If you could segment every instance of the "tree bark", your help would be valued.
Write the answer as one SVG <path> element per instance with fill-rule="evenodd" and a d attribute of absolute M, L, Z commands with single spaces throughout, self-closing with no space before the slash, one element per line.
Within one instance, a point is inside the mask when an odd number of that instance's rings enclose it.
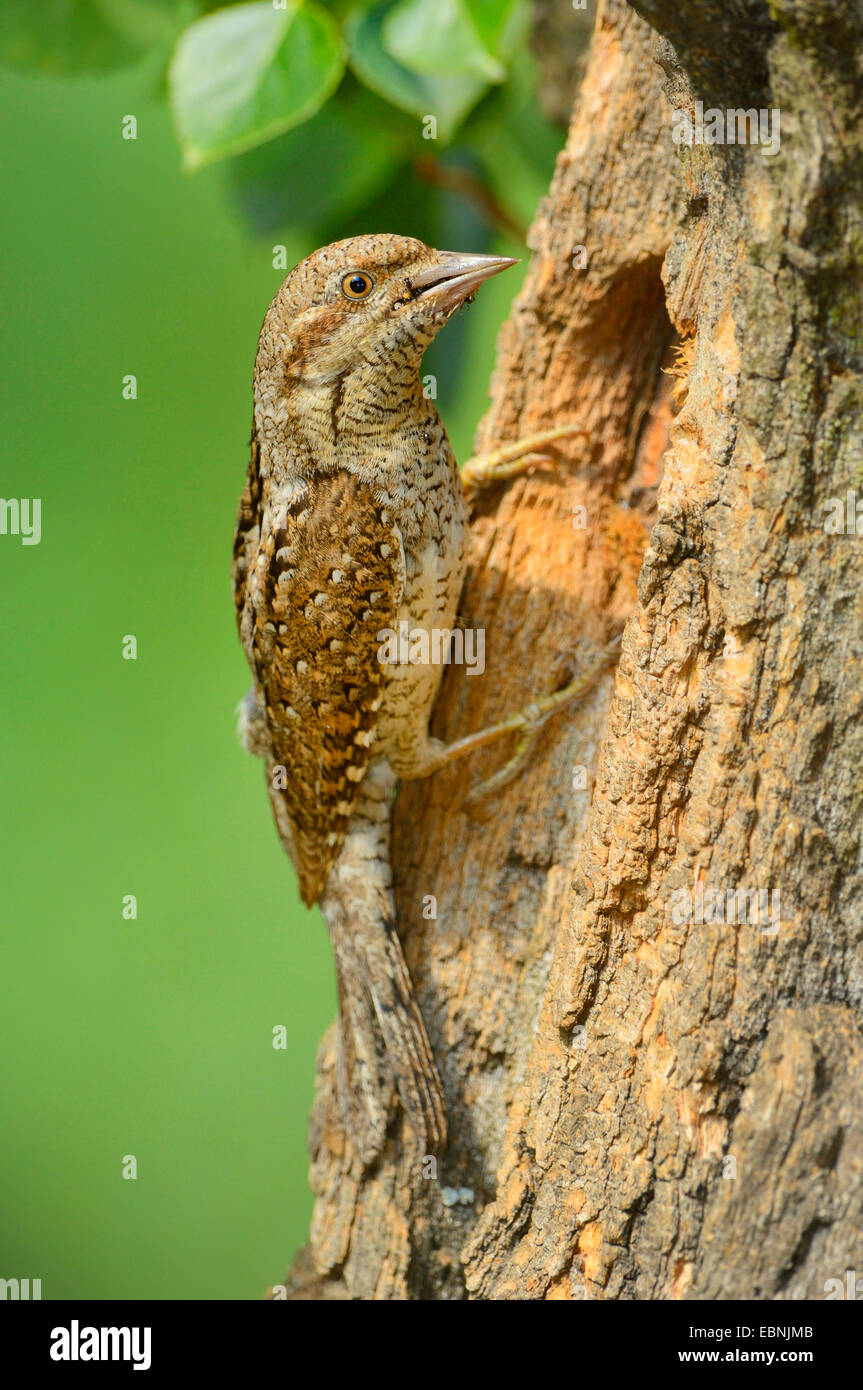
<path fill-rule="evenodd" d="M 620 666 L 582 704 L 546 725 L 528 771 L 474 814 L 463 810 L 465 786 L 501 765 L 500 749 L 399 793 L 394 844 L 401 932 L 449 1106 L 450 1146 L 435 1166 L 397 1130 L 378 1168 L 364 1175 L 351 1165 L 334 1104 L 334 1034 L 323 1041 L 311 1138 L 316 1209 L 310 1241 L 287 1280 L 290 1297 L 406 1299 L 824 1298 L 826 1282 L 856 1266 L 863 1232 L 861 749 L 861 536 L 824 530 L 829 499 L 862 493 L 861 139 L 854 84 L 863 25 L 860 4 L 740 0 L 680 7 L 669 0 L 607 1 L 599 10 L 590 59 L 552 187 L 532 229 L 530 274 L 503 333 L 479 449 L 573 420 L 587 428 L 549 466 L 482 499 L 463 611 L 487 632 L 485 678 L 448 670 L 433 731 L 447 740 L 482 727 L 560 684 L 625 622 Z M 781 110 L 781 151 L 771 157 L 756 145 L 674 145 L 671 113 L 695 105 Z"/>

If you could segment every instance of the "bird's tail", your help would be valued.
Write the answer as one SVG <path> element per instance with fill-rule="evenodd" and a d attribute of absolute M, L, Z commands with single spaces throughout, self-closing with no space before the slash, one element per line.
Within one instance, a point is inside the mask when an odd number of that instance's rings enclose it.
<path fill-rule="evenodd" d="M 383 760 L 370 766 L 353 808 L 351 825 L 328 878 L 321 905 L 334 950 L 340 1007 L 338 1082 L 342 1111 L 351 1141 L 363 1162 L 370 1165 L 382 1150 L 396 1094 L 404 1110 L 411 1129 L 427 1151 L 439 1151 L 446 1139 L 446 1117 L 439 1079 L 396 929 L 390 859 L 391 809 L 396 778 Z"/>

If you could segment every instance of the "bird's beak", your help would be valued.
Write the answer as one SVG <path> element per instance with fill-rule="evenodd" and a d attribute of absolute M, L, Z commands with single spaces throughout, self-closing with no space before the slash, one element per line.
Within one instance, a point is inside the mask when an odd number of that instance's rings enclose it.
<path fill-rule="evenodd" d="M 414 301 L 429 302 L 437 309 L 450 308 L 462 302 L 472 295 L 483 281 L 517 263 L 513 258 L 444 252 L 436 252 L 439 259 L 431 266 L 409 276 L 409 285 Z"/>

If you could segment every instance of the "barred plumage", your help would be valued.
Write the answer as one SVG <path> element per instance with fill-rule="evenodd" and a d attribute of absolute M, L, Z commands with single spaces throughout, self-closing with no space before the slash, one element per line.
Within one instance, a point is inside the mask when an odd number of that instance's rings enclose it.
<path fill-rule="evenodd" d="M 489 275 L 512 263 L 504 258 L 452 256 L 398 236 L 366 236 L 328 246 L 301 263 L 283 283 L 264 321 L 255 368 L 255 405 L 249 477 L 240 504 L 234 551 L 234 585 L 239 629 L 255 681 L 244 708 L 247 747 L 266 759 L 270 795 L 280 836 L 295 865 L 305 903 L 320 901 L 334 945 L 341 1012 L 340 1090 L 350 1137 L 364 1163 L 380 1152 L 396 1093 L 420 1143 L 435 1149 L 445 1141 L 445 1115 L 438 1077 L 396 933 L 389 858 L 390 809 L 396 777 L 423 775 L 439 751 L 428 735 L 428 720 L 442 673 L 439 665 L 388 665 L 380 660 L 381 632 L 407 620 L 411 629 L 449 629 L 454 623 L 464 572 L 466 505 L 457 466 L 436 409 L 423 393 L 419 373 L 423 351 L 451 314 Z"/>

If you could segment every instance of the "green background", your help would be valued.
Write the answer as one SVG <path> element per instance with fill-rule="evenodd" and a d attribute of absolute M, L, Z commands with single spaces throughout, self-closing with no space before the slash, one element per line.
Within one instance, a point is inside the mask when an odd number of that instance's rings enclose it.
<path fill-rule="evenodd" d="M 0 496 L 42 498 L 42 544 L 0 535 L 3 835 L 1 847 L 3 1055 L 0 1089 L 0 1277 L 41 1278 L 43 1298 L 259 1298 L 281 1276 L 307 1229 L 312 1201 L 307 1184 L 306 1130 L 318 1040 L 335 1013 L 332 965 L 322 920 L 299 905 L 293 873 L 272 828 L 261 768 L 237 745 L 234 710 L 250 681 L 234 627 L 229 572 L 234 510 L 244 479 L 251 408 L 251 375 L 260 321 L 284 273 L 272 267 L 272 244 L 287 243 L 289 265 L 314 248 L 298 231 L 253 235 L 219 166 L 184 175 L 164 104 L 146 67 L 110 77 L 57 80 L 2 73 L 2 392 L 3 460 Z M 519 282 L 515 272 L 491 282 L 435 345 L 425 368 L 440 375 L 439 405 L 460 458 L 466 457 L 484 403 L 496 332 Z M 525 255 L 440 194 L 436 231 L 451 248 Z M 357 211 L 334 235 L 393 230 L 430 238 L 427 216 L 414 222 L 407 196 Z M 122 118 L 137 115 L 138 140 L 121 139 Z M 138 920 L 123 920 L 122 898 L 137 894 Z M 125 634 L 138 638 L 137 661 L 120 656 Z M 137 376 L 138 399 L 122 400 L 122 378 Z M 137 1156 L 137 1181 L 121 1177 L 126 1154 Z M 287 1027 L 287 1050 L 273 1050 L 272 1028 Z"/>

